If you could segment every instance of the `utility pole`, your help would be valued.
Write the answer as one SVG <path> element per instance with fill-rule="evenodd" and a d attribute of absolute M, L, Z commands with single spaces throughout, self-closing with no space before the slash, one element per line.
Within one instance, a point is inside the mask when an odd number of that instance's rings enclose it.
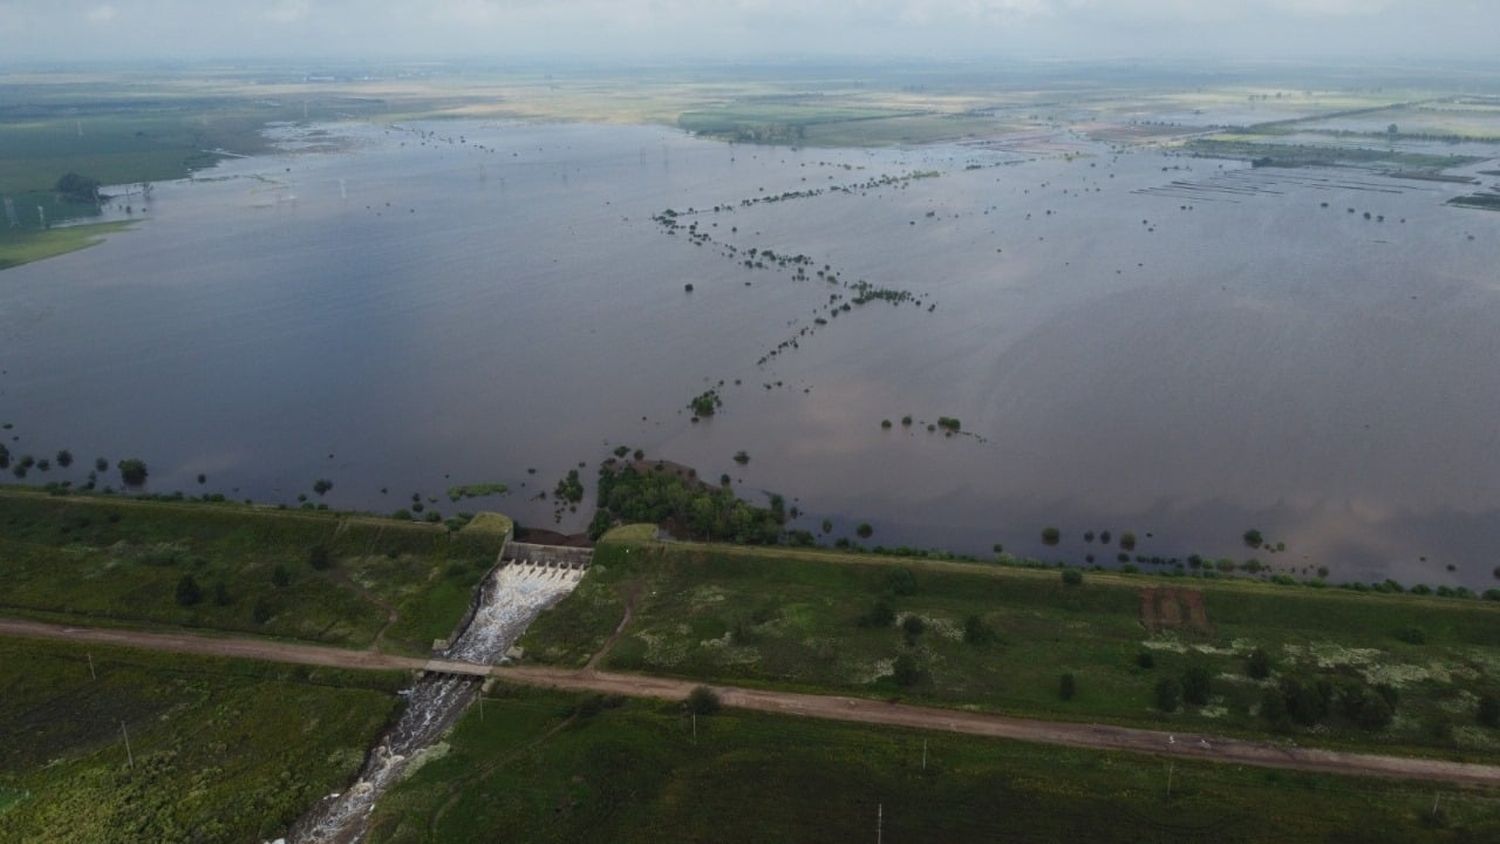
<path fill-rule="evenodd" d="M 883 802 L 877 806 L 877 844 L 881 844 L 883 833 Z"/>
<path fill-rule="evenodd" d="M 693 741 L 696 745 L 696 712 L 692 712 L 692 733 Z"/>
<path fill-rule="evenodd" d="M 133 755 L 131 751 L 128 734 L 124 720 L 123 719 L 120 723 L 127 753 L 128 766 L 133 771 Z"/>
<path fill-rule="evenodd" d="M 94 666 L 92 659 L 91 652 L 87 654 L 89 667 L 92 680 L 97 680 L 97 678 Z"/>
<path fill-rule="evenodd" d="M 927 749 L 928 741 L 925 737 L 923 741 L 922 765 L 922 769 L 925 773 L 927 766 Z"/>

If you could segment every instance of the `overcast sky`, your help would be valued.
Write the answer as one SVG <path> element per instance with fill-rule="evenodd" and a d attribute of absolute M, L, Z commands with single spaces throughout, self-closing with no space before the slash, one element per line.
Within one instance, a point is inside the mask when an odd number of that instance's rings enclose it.
<path fill-rule="evenodd" d="M 1071 58 L 1185 56 L 1236 58 L 1337 57 L 1473 59 L 1493 56 L 1500 41 L 1500 0 L 103 0 L 0 0 L 0 60 L 105 58 L 402 57 L 481 57 L 499 59 L 540 56 L 649 59 L 778 56 L 902 55 L 919 57 L 1040 56 Z"/>

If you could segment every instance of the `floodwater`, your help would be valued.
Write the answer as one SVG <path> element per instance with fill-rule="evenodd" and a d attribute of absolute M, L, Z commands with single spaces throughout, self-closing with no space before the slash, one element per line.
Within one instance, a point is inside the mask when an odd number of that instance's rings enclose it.
<path fill-rule="evenodd" d="M 1500 542 L 1500 214 L 1443 205 L 1473 187 L 1388 178 L 1358 170 L 1274 170 L 1145 151 L 1117 156 L 1077 135 L 1021 143 L 877 151 L 732 146 L 653 127 L 442 122 L 397 131 L 359 125 L 324 127 L 347 139 L 345 149 L 230 160 L 196 181 L 156 185 L 145 223 L 90 250 L 0 273 L 0 410 L 15 454 L 72 449 L 79 462 L 26 480 L 82 479 L 95 455 L 146 459 L 152 491 L 212 492 L 292 503 L 320 477 L 333 480 L 329 506 L 394 511 L 420 492 L 443 510 L 498 508 L 533 526 L 579 529 L 587 518 L 533 498 L 582 461 L 584 482 L 617 444 L 734 477 L 742 495 L 782 492 L 806 513 L 794 526 L 814 530 L 828 516 L 838 537 L 867 520 L 877 542 L 987 553 L 993 544 L 1053 558 L 1112 560 L 1117 550 L 1083 542 L 1085 530 L 1135 531 L 1144 556 L 1252 556 L 1299 573 L 1327 565 L 1334 577 L 1491 586 Z M 871 302 L 816 325 L 840 285 L 742 265 L 750 247 L 805 254 L 840 277 L 911 292 L 923 305 Z M 740 207 L 741 200 L 931 170 L 940 177 Z M 713 239 L 700 246 L 652 221 L 653 213 L 735 206 L 682 218 Z M 507 482 L 509 496 L 449 504 L 450 484 Z M 694 424 L 687 401 L 722 379 L 723 410 Z M 1251 552 L 1239 539 L 1252 526 L 1287 550 Z M 940 416 L 960 418 L 964 434 L 949 438 L 924 428 Z M 1042 548 L 1038 535 L 1049 524 L 1064 533 L 1058 548 Z"/>

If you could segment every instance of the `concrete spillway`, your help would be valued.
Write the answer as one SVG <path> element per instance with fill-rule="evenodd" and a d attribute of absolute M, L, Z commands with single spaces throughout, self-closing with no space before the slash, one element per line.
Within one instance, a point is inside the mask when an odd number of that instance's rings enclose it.
<path fill-rule="evenodd" d="M 415 754 L 439 740 L 479 693 L 481 679 L 470 676 L 427 673 L 404 693 L 408 704 L 399 719 L 370 754 L 355 783 L 344 792 L 324 799 L 294 827 L 288 837 L 297 844 L 340 844 L 361 840 L 366 830 L 369 816 L 381 794 L 397 782 Z M 481 587 L 481 595 L 471 620 L 450 647 L 438 654 L 443 658 L 473 663 L 494 664 L 500 660 L 539 613 L 571 593 L 585 573 L 590 556 L 588 550 L 519 545 L 504 552 L 506 558 Z"/>

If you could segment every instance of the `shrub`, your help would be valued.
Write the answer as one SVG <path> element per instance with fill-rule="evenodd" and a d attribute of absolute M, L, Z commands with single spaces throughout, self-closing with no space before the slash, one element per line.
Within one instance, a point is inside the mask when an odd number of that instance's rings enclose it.
<path fill-rule="evenodd" d="M 709 417 L 714 415 L 718 408 L 722 406 L 722 400 L 714 390 L 709 390 L 693 398 L 689 406 L 695 415 L 701 417 Z"/>
<path fill-rule="evenodd" d="M 331 480 L 327 479 L 317 479 L 314 483 L 312 488 L 315 493 L 321 496 L 325 494 L 333 488 L 333 484 Z"/>
<path fill-rule="evenodd" d="M 1257 647 L 1249 656 L 1247 660 L 1247 675 L 1254 679 L 1265 679 L 1270 676 L 1271 669 L 1270 658 L 1266 651 Z"/>
<path fill-rule="evenodd" d="M 1056 546 L 1060 540 L 1060 532 L 1058 528 L 1049 526 L 1043 529 L 1041 535 L 1043 543 L 1049 546 Z"/>
<path fill-rule="evenodd" d="M 1201 706 L 1207 704 L 1211 693 L 1211 675 L 1207 668 L 1200 666 L 1191 666 L 1184 672 L 1182 680 L 1182 697 L 1188 703 Z"/>
<path fill-rule="evenodd" d="M 1248 547 L 1257 549 L 1263 544 L 1264 540 L 1260 531 L 1252 528 L 1246 531 L 1243 535 L 1243 541 Z"/>
<path fill-rule="evenodd" d="M 1121 548 L 1127 551 L 1133 551 L 1137 544 L 1137 537 L 1133 532 L 1127 531 L 1121 534 L 1119 540 L 1119 544 Z"/>
<path fill-rule="evenodd" d="M 1160 680 L 1155 687 L 1155 703 L 1157 708 L 1164 712 L 1175 712 L 1181 705 L 1183 691 L 1181 683 L 1174 678 L 1167 677 Z"/>
<path fill-rule="evenodd" d="M 906 415 L 901 418 L 901 423 L 904 427 L 908 427 L 913 424 L 913 420 L 910 415 Z M 1497 577 L 1500 577 L 1500 568 L 1497 568 Z"/>
<path fill-rule="evenodd" d="M 66 468 L 70 466 L 73 462 L 73 455 L 68 449 L 62 449 L 56 453 L 56 462 L 59 467 Z"/>
<path fill-rule="evenodd" d="M 283 588 L 289 585 L 291 579 L 289 570 L 283 564 L 277 564 L 273 569 L 271 578 L 273 585 L 279 588 Z"/>
<path fill-rule="evenodd" d="M 1136 655 L 1135 662 L 1138 667 L 1149 670 L 1154 668 L 1155 665 L 1154 654 L 1149 651 L 1141 651 Z"/>
<path fill-rule="evenodd" d="M 213 588 L 214 598 L 214 603 L 219 606 L 227 606 L 233 603 L 233 599 L 224 581 L 220 580 L 215 583 Z"/>
<path fill-rule="evenodd" d="M 892 423 L 890 419 L 883 419 L 880 424 L 882 429 L 890 429 L 893 427 Z"/>
<path fill-rule="evenodd" d="M 965 621 L 963 635 L 964 642 L 973 645 L 979 645 L 986 644 L 994 640 L 995 636 L 994 632 L 983 620 L 978 614 L 970 614 Z"/>
<path fill-rule="evenodd" d="M 925 623 L 921 617 L 914 614 L 908 614 L 902 621 L 901 627 L 908 640 L 915 640 L 915 638 L 925 632 Z"/>
<path fill-rule="evenodd" d="M 322 545 L 315 545 L 309 550 L 308 559 L 309 565 L 316 570 L 327 570 L 331 565 L 331 558 L 328 549 Z"/>
<path fill-rule="evenodd" d="M 892 676 L 895 683 L 903 687 L 909 687 L 917 684 L 921 678 L 921 671 L 916 659 L 910 653 L 902 653 L 896 657 L 893 663 Z"/>
<path fill-rule="evenodd" d="M 1426 643 L 1425 631 L 1418 627 L 1410 626 L 1396 630 L 1394 636 L 1399 640 L 1414 645 L 1421 645 Z"/>
<path fill-rule="evenodd" d="M 1479 724 L 1491 728 L 1500 727 L 1500 698 L 1492 694 L 1486 694 L 1479 698 L 1476 709 L 1476 719 Z"/>
<path fill-rule="evenodd" d="M 868 523 L 860 523 L 856 529 L 856 534 L 863 539 L 867 539 L 873 535 L 873 527 Z"/>
<path fill-rule="evenodd" d="M 148 475 L 148 469 L 144 462 L 136 458 L 122 459 L 117 465 L 122 481 L 127 487 L 138 487 L 144 484 Z"/>
<path fill-rule="evenodd" d="M 950 417 L 943 416 L 938 419 L 937 426 L 950 433 L 955 433 L 961 430 L 961 423 L 959 419 Z"/>
<path fill-rule="evenodd" d="M 98 457 L 95 462 L 95 470 L 98 472 L 105 472 L 108 468 L 108 463 L 106 459 L 102 457 Z"/>
<path fill-rule="evenodd" d="M 739 450 L 733 457 L 733 460 L 740 465 L 745 465 L 750 462 L 750 458 L 747 452 L 743 450 Z"/>
<path fill-rule="evenodd" d="M 269 602 L 264 598 L 258 598 L 252 608 L 252 620 L 257 624 L 264 624 L 272 617 L 273 611 Z"/>
<path fill-rule="evenodd" d="M 1070 586 L 1075 586 L 1083 584 L 1083 574 L 1078 570 L 1069 568 L 1062 571 L 1061 578 L 1063 583 Z"/>
<path fill-rule="evenodd" d="M 888 628 L 895 622 L 895 611 L 888 602 L 881 600 L 876 602 L 868 612 L 861 616 L 858 622 L 861 627 Z"/>
<path fill-rule="evenodd" d="M 202 590 L 192 575 L 188 574 L 183 576 L 176 585 L 175 596 L 178 604 L 185 607 L 198 604 L 202 599 Z"/>
<path fill-rule="evenodd" d="M 917 584 L 914 575 L 909 569 L 903 567 L 890 570 L 886 578 L 887 586 L 893 594 L 904 596 L 914 595 L 917 591 Z"/>
<path fill-rule="evenodd" d="M 413 516 L 412 512 L 404 508 L 396 510 L 392 513 L 391 518 L 396 520 L 407 521 L 412 520 Z"/>
<path fill-rule="evenodd" d="M 691 690 L 686 700 L 686 707 L 690 713 L 701 715 L 711 715 L 719 711 L 721 707 L 721 703 L 718 693 L 705 686 L 697 686 Z"/>
<path fill-rule="evenodd" d="M 1073 673 L 1063 673 L 1059 679 L 1059 687 L 1058 691 L 1060 699 L 1064 701 L 1069 701 L 1073 699 L 1076 693 L 1076 682 Z"/>

